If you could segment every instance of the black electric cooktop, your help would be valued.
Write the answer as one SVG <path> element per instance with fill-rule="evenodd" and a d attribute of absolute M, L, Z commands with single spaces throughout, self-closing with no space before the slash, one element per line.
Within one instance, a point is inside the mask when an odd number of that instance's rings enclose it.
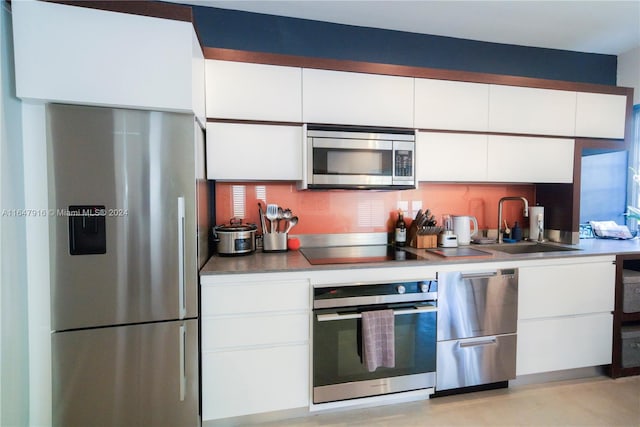
<path fill-rule="evenodd" d="M 299 249 L 311 265 L 317 265 L 342 264 L 353 263 L 365 263 L 391 261 L 410 260 L 417 260 L 419 256 L 403 249 L 392 245 L 363 245 L 359 246 L 349 246 L 315 247 L 304 248 Z"/>

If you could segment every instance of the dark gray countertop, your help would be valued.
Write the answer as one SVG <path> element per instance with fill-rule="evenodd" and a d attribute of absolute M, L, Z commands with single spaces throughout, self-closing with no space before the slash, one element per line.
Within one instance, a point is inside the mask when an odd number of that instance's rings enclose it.
<path fill-rule="evenodd" d="M 200 275 L 237 274 L 302 271 L 307 270 L 331 270 L 361 268 L 371 268 L 445 264 L 458 263 L 474 263 L 521 260 L 532 260 L 579 257 L 601 255 L 636 254 L 640 257 L 640 240 L 584 239 L 577 245 L 559 245 L 579 249 L 575 251 L 549 252 L 513 255 L 489 249 L 482 245 L 472 245 L 467 247 L 488 252 L 489 256 L 477 257 L 445 257 L 428 252 L 424 249 L 407 248 L 410 252 L 418 253 L 425 259 L 401 261 L 393 261 L 351 264 L 311 265 L 299 251 L 290 251 L 282 253 L 265 253 L 258 251 L 249 255 L 231 257 L 213 255 L 201 270 Z"/>

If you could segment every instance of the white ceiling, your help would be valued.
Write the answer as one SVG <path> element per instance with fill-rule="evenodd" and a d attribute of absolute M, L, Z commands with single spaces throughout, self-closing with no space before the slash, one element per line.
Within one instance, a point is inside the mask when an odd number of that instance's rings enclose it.
<path fill-rule="evenodd" d="M 259 0 L 221 0 L 171 0 L 179 3 L 199 5 L 346 24 L 509 44 L 618 55 L 640 46 L 640 0 L 602 1 L 569 0 L 561 1 L 535 1 L 513 0 L 509 1 L 461 0 L 435 1 L 429 0 L 415 1 L 393 0 L 362 1 L 350 0 L 297 0 L 293 1 Z"/>

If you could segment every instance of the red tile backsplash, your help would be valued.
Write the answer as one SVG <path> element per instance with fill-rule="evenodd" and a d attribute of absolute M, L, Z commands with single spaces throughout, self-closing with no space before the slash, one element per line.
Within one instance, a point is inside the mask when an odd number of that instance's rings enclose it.
<path fill-rule="evenodd" d="M 259 225 L 258 202 L 277 204 L 284 208 L 290 208 L 299 219 L 298 225 L 292 229 L 291 234 L 375 232 L 391 231 L 399 207 L 404 210 L 408 226 L 418 209 L 430 208 L 441 226 L 443 214 L 476 216 L 480 229 L 497 229 L 498 205 L 500 198 L 507 196 L 525 196 L 531 205 L 535 205 L 535 189 L 533 185 L 420 183 L 419 188 L 415 190 L 393 191 L 340 190 L 328 191 L 297 191 L 295 183 L 216 183 L 216 225 L 227 223 L 234 216 L 242 218 L 244 223 L 254 223 Z M 511 228 L 516 220 L 526 227 L 528 223 L 523 222 L 521 202 L 504 202 L 503 215 Z"/>

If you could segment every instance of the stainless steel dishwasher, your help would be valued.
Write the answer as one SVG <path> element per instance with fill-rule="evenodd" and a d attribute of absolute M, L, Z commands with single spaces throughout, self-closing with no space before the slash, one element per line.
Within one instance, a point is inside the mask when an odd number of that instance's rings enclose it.
<path fill-rule="evenodd" d="M 518 269 L 502 269 L 501 270 L 470 272 L 447 272 L 438 274 L 439 290 L 439 308 L 437 320 L 437 347 L 436 392 L 504 382 L 515 378 L 516 360 Z"/>

